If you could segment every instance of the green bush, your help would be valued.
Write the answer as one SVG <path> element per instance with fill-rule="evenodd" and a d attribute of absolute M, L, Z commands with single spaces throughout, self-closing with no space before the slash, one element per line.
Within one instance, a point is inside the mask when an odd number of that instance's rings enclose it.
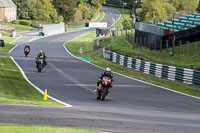
<path fill-rule="evenodd" d="M 48 21 L 44 21 L 36 20 L 32 20 L 32 23 L 35 25 L 39 26 L 39 24 L 52 24 L 52 22 Z"/>
<path fill-rule="evenodd" d="M 20 24 L 23 25 L 30 26 L 32 23 L 32 21 L 28 20 L 20 20 Z"/>
<path fill-rule="evenodd" d="M 13 20 L 12 23 L 15 24 L 19 24 L 29 26 L 32 24 L 32 21 L 28 20 Z"/>
<path fill-rule="evenodd" d="M 13 20 L 12 23 L 15 24 L 20 24 L 20 20 Z"/>

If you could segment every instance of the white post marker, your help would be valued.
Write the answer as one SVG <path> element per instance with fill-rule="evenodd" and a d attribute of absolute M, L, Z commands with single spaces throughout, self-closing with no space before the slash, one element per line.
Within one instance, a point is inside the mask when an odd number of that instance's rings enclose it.
<path fill-rule="evenodd" d="M 83 54 L 83 50 L 81 46 L 80 49 L 80 54 Z"/>

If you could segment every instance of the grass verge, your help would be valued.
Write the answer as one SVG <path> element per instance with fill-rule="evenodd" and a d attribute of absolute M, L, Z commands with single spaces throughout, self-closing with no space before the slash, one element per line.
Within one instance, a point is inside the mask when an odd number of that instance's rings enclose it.
<path fill-rule="evenodd" d="M 32 27 L 18 24 L 14 24 L 10 23 L 0 22 L 0 24 L 4 25 L 8 25 L 14 27 L 16 31 L 17 30 L 32 30 L 34 28 Z"/>
<path fill-rule="evenodd" d="M 95 54 L 81 55 L 82 57 L 87 58 L 93 60 L 93 62 L 92 63 L 99 66 L 103 68 L 110 67 L 113 71 L 130 77 L 141 80 L 147 82 L 164 87 L 181 92 L 187 94 L 198 97 L 200 97 L 200 91 L 199 87 L 194 86 L 168 80 L 159 78 L 151 75 L 144 74 L 135 70 L 126 68 L 119 65 L 111 62 L 107 60 L 103 59 L 102 53 L 97 53 Z M 73 52 L 79 49 L 85 45 L 92 45 L 87 43 L 82 40 L 84 40 L 84 36 L 81 36 L 82 39 L 78 38 L 69 42 L 66 44 L 65 45 L 69 51 L 73 54 L 75 54 L 78 52 Z M 116 40 L 109 40 L 109 38 L 104 40 L 104 45 L 112 44 L 113 47 L 116 47 L 122 49 L 122 51 L 125 51 L 130 49 L 131 51 L 133 50 L 130 46 L 130 45 L 126 40 L 124 44 L 125 47 L 122 47 L 121 40 L 116 42 L 114 41 Z M 94 43 L 95 38 L 90 37 L 92 38 L 86 41 L 89 41 Z M 84 42 L 80 42 L 76 40 L 81 40 Z M 73 45 L 77 45 L 76 47 Z M 89 47 L 91 46 L 86 46 Z"/>
<path fill-rule="evenodd" d="M 20 71 L 10 58 L 11 57 L 0 55 L 0 102 L 3 103 L 7 103 L 26 104 L 45 105 L 53 105 L 58 106 L 62 104 L 60 104 L 50 99 L 49 99 L 46 101 L 43 100 L 43 95 L 40 93 L 25 80 Z"/>
<path fill-rule="evenodd" d="M 9 36 L 7 37 L 11 36 L 11 33 L 3 31 L 0 31 L 1 34 L 2 32 L 2 36 Z"/>
<path fill-rule="evenodd" d="M 69 128 L 56 127 L 44 126 L 37 126 L 25 125 L 9 124 L 0 124 L 0 132 L 3 133 L 101 133 L 97 131 L 87 130 L 85 130 Z"/>
<path fill-rule="evenodd" d="M 15 45 L 11 44 L 8 43 L 12 41 L 13 41 L 17 38 L 5 37 L 0 38 L 3 40 L 4 40 L 5 46 L 6 47 L 0 47 L 0 52 L 9 52 L 11 48 L 12 49 Z"/>
<path fill-rule="evenodd" d="M 69 42 L 68 44 L 67 42 L 67 46 L 65 43 L 65 45 L 70 52 L 74 54 L 80 54 L 80 48 L 82 47 L 83 54 L 84 53 L 88 53 L 86 52 L 92 51 L 94 50 L 95 40 L 96 39 L 94 39 L 96 35 L 95 32 L 89 32 L 91 33 L 87 33 L 81 36 L 74 40 Z"/>

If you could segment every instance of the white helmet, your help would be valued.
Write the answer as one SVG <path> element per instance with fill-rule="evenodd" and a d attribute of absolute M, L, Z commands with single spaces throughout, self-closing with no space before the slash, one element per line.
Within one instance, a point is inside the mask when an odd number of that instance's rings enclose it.
<path fill-rule="evenodd" d="M 111 72 L 111 70 L 108 66 L 105 70 L 107 72 Z"/>

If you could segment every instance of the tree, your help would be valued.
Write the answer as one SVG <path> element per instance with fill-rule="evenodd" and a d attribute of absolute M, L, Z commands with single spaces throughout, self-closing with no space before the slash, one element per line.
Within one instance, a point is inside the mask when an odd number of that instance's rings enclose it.
<path fill-rule="evenodd" d="M 196 12 L 200 12 L 200 2 L 198 2 L 198 5 L 196 10 L 198 11 Z"/>
<path fill-rule="evenodd" d="M 83 14 L 83 19 L 88 19 L 88 20 L 92 19 L 92 18 L 99 10 L 102 6 L 102 3 L 105 3 L 105 0 L 77 0 L 76 3 L 76 4 L 79 9 Z"/>
<path fill-rule="evenodd" d="M 168 2 L 173 4 L 173 5 L 176 9 L 177 11 L 188 10 L 195 9 L 197 6 L 198 5 L 198 1 L 196 0 L 168 0 Z"/>
<path fill-rule="evenodd" d="M 13 1 L 17 6 L 18 18 L 20 19 L 35 20 L 39 20 L 51 22 L 61 22 L 63 20 L 62 16 L 58 16 L 57 12 L 52 3 L 53 0 L 13 0 Z"/>
<path fill-rule="evenodd" d="M 108 4 L 111 4 L 121 6 L 123 5 L 123 0 L 106 0 L 107 5 Z"/>
<path fill-rule="evenodd" d="M 58 16 L 57 12 L 52 3 L 53 0 L 37 0 L 35 8 L 36 6 L 37 10 L 38 19 L 44 21 L 56 22 L 56 21 L 58 17 Z"/>
<path fill-rule="evenodd" d="M 166 1 L 165 6 L 165 8 L 167 12 L 167 14 L 173 14 L 171 13 L 176 12 L 176 8 L 172 5 L 174 4 L 168 3 Z"/>
<path fill-rule="evenodd" d="M 23 19 L 37 19 L 36 8 L 35 10 L 36 0 L 13 0 L 13 1 L 17 6 L 17 12 L 18 18 Z"/>
<path fill-rule="evenodd" d="M 72 0 L 54 0 L 53 3 L 58 13 L 63 16 L 65 22 L 69 22 L 74 20 L 75 11 L 76 5 L 76 1 Z"/>
<path fill-rule="evenodd" d="M 124 29 L 127 30 L 131 29 L 133 26 L 131 20 L 127 19 L 126 18 L 123 22 Z"/>
<path fill-rule="evenodd" d="M 139 17 L 140 21 L 151 19 L 153 19 L 153 18 L 162 16 L 166 15 L 167 11 L 165 8 L 165 4 L 166 0 L 144 0 L 142 7 L 142 10 L 140 14 L 139 13 Z"/>

